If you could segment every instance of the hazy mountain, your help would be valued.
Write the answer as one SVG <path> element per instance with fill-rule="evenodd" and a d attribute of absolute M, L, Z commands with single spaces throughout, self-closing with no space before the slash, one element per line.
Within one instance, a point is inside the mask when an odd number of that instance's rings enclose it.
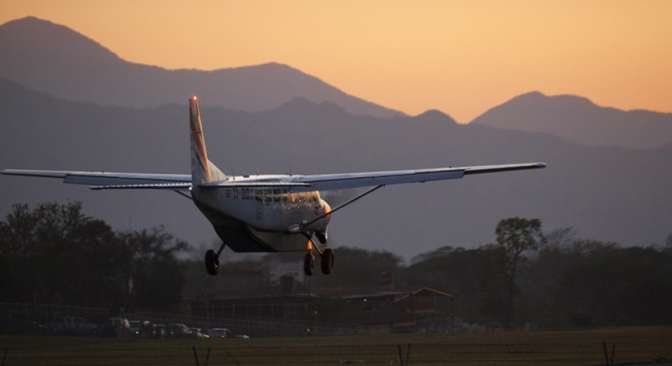
<path fill-rule="evenodd" d="M 253 66 L 205 71 L 191 69 L 169 70 L 159 67 L 127 62 L 96 42 L 66 27 L 33 17 L 28 17 L 0 25 L 0 76 L 65 99 L 96 102 L 100 104 L 139 107 L 149 107 L 169 103 L 181 103 L 194 93 L 217 106 L 248 111 L 257 111 L 276 107 L 296 97 L 303 97 L 316 102 L 328 101 L 342 107 L 351 113 L 385 117 L 395 116 L 401 113 L 349 95 L 319 80 L 287 65 L 272 63 Z"/>
<path fill-rule="evenodd" d="M 672 113 L 661 113 L 643 110 L 626 111 L 613 108 L 599 107 L 586 98 L 569 95 L 547 96 L 537 91 L 518 96 L 489 110 L 471 122 L 501 128 L 548 133 L 583 144 L 600 146 L 611 145 L 633 148 L 644 148 L 659 147 L 672 141 Z"/>
<path fill-rule="evenodd" d="M 447 116 L 433 111 L 417 117 L 378 118 L 352 115 L 332 103 L 315 104 L 299 98 L 272 110 L 252 113 L 202 106 L 210 159 L 229 173 L 318 173 L 536 161 L 547 161 L 548 169 L 468 177 L 462 180 L 387 187 L 334 215 L 330 231 L 334 243 L 390 250 L 409 256 L 445 245 L 476 245 L 494 240 L 494 227 L 499 219 L 511 216 L 540 217 L 547 228 L 575 226 L 581 236 L 634 244 L 661 242 L 672 229 L 672 195 L 668 194 L 672 181 L 672 144 L 660 149 L 636 150 L 613 147 L 591 147 L 570 143 L 549 135 L 497 129 L 477 124 L 468 126 L 457 125 Z M 3 122 L 0 126 L 0 168 L 67 169 L 188 173 L 189 169 L 187 103 L 144 109 L 99 106 L 91 103 L 63 101 L 4 80 L 0 84 Z M 5 215 L 10 203 L 73 199 L 84 201 L 88 213 L 104 218 L 120 229 L 162 225 L 191 242 L 211 241 L 216 235 L 190 201 L 170 192 L 92 192 L 83 187 L 64 185 L 59 182 L 0 176 L 0 215 Z"/>

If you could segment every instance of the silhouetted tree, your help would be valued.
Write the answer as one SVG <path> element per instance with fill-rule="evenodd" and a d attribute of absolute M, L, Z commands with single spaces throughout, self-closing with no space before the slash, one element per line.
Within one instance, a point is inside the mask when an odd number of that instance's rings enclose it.
<path fill-rule="evenodd" d="M 537 249 L 545 240 L 544 236 L 541 229 L 542 225 L 540 219 L 528 219 L 517 217 L 500 220 L 495 230 L 497 244 L 504 250 L 504 261 L 505 274 L 507 285 L 507 303 L 505 323 L 510 326 L 514 318 L 514 306 L 516 283 L 516 276 L 520 263 L 526 259 L 523 255 L 526 251 Z"/>
<path fill-rule="evenodd" d="M 125 233 L 119 235 L 121 241 L 131 254 L 132 260 L 128 269 L 129 277 L 129 292 L 132 296 L 132 306 L 141 308 L 164 309 L 179 302 L 184 280 L 184 275 L 175 255 L 189 249 L 188 243 L 176 239 L 170 234 L 165 232 L 163 228 Z"/>

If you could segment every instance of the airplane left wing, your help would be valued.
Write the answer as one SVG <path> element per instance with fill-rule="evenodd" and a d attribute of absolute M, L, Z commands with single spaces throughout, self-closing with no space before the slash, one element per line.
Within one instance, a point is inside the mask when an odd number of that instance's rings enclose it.
<path fill-rule="evenodd" d="M 163 190 L 171 190 L 190 189 L 192 185 L 192 175 L 162 174 L 134 173 L 95 172 L 87 171 L 66 171 L 44 170 L 28 170 L 8 169 L 0 171 L 0 174 L 33 177 L 62 179 L 63 183 L 70 184 L 88 185 L 91 190 L 136 190 L 140 189 Z M 306 191 L 310 184 L 297 182 L 240 181 L 221 181 L 198 185 L 205 189 L 228 188 L 301 188 Z"/>
<path fill-rule="evenodd" d="M 478 166 L 449 167 L 443 168 L 411 170 L 383 171 L 337 174 L 309 175 L 297 176 L 293 177 L 292 182 L 308 183 L 312 189 L 319 190 L 333 190 L 354 188 L 371 186 L 416 183 L 421 183 L 433 181 L 463 178 L 465 175 L 491 173 L 507 171 L 534 169 L 547 167 L 545 163 L 522 163 L 520 164 L 513 164 Z"/>
<path fill-rule="evenodd" d="M 12 175 L 45 178 L 51 178 L 62 179 L 63 183 L 72 184 L 87 185 L 94 189 L 188 189 L 191 185 L 191 175 L 165 174 L 128 173 L 78 171 L 33 170 L 7 169 L 0 172 L 5 175 Z"/>

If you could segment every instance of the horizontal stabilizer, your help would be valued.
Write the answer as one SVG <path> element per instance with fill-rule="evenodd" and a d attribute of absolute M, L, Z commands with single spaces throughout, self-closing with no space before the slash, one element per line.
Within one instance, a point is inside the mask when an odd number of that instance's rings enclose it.
<path fill-rule="evenodd" d="M 117 190 L 124 189 L 122 190 L 145 189 L 160 190 L 162 189 L 169 190 L 190 189 L 192 185 L 191 183 L 156 183 L 152 184 L 132 184 L 110 185 L 101 185 L 88 187 L 93 190 Z"/>
<path fill-rule="evenodd" d="M 294 188 L 309 187 L 312 185 L 308 183 L 294 182 L 274 182 L 252 181 L 248 182 L 232 181 L 219 181 L 221 182 L 216 182 L 200 184 L 199 187 L 207 189 L 209 188 L 213 189 L 218 188 Z"/>

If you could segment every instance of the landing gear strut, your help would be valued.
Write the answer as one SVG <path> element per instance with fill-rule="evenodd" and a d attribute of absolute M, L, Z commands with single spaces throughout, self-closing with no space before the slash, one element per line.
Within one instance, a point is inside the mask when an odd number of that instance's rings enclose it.
<path fill-rule="evenodd" d="M 216 276 L 220 267 L 219 258 L 226 244 L 222 243 L 218 251 L 216 253 L 214 250 L 210 249 L 206 252 L 205 257 L 205 265 L 207 273 L 213 276 Z"/>
<path fill-rule="evenodd" d="M 317 231 L 315 234 L 315 235 L 320 243 L 322 244 L 326 244 L 328 240 L 328 237 L 326 231 Z"/>
<path fill-rule="evenodd" d="M 304 257 L 304 261 L 303 265 L 304 273 L 307 276 L 312 276 L 314 267 L 315 258 L 312 252 L 307 252 Z"/>
<path fill-rule="evenodd" d="M 327 275 L 331 273 L 333 269 L 334 265 L 334 255 L 332 249 L 328 248 L 322 252 L 321 257 L 321 269 L 323 274 Z"/>

